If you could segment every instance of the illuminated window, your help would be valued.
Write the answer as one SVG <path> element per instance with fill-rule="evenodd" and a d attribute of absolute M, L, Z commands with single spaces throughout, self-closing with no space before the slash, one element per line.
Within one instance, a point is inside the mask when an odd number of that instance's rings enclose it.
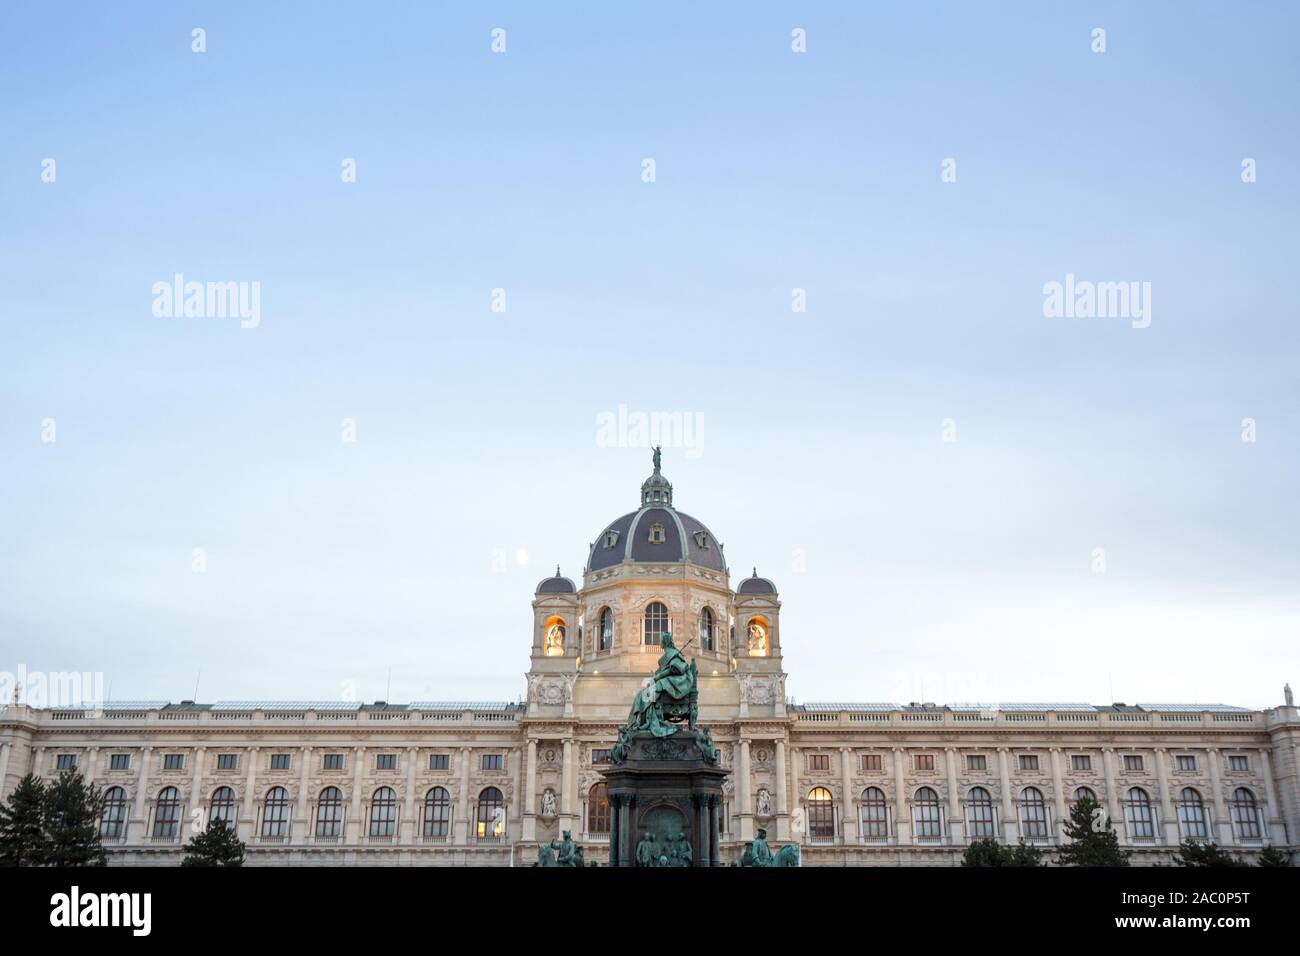
<path fill-rule="evenodd" d="M 565 652 L 565 642 L 566 628 L 565 621 L 556 615 L 546 619 L 544 626 L 544 656 L 563 656 Z"/>
<path fill-rule="evenodd" d="M 808 797 L 807 817 L 809 835 L 813 840 L 829 840 L 834 838 L 834 805 L 832 793 L 824 787 L 816 787 L 811 790 Z"/>
<path fill-rule="evenodd" d="M 504 834 L 505 822 L 502 793 L 497 787 L 487 787 L 481 792 L 477 803 L 476 820 L 476 838 L 481 841 L 499 841 Z"/>
<path fill-rule="evenodd" d="M 593 786 L 589 792 L 587 804 L 587 831 L 591 834 L 608 834 L 610 830 L 610 808 L 606 785 L 602 782 Z"/>
<path fill-rule="evenodd" d="M 747 640 L 748 652 L 750 656 L 768 656 L 769 650 L 769 633 L 767 621 L 761 617 L 755 617 L 749 621 L 747 631 L 748 636 Z"/>

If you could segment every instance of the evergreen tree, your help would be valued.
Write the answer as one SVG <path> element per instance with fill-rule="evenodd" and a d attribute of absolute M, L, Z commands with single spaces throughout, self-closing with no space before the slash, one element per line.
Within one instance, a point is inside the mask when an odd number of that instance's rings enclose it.
<path fill-rule="evenodd" d="M 21 779 L 5 805 L 0 805 L 0 865 L 9 866 L 40 865 L 44 862 L 46 845 L 43 819 L 44 815 L 45 785 L 40 779 L 29 773 Z"/>
<path fill-rule="evenodd" d="M 1072 841 L 1059 848 L 1057 862 L 1061 866 L 1112 867 L 1129 865 L 1129 853 L 1120 849 L 1117 835 L 1110 820 L 1095 801 L 1086 798 L 1077 801 L 1071 809 L 1070 818 L 1065 824 L 1065 835 Z"/>
<path fill-rule="evenodd" d="M 1009 850 L 1010 861 L 1007 865 L 1021 867 L 1037 867 L 1043 865 L 1042 860 L 1043 854 L 1041 850 L 1025 843 L 1022 839 L 1014 850 Z"/>
<path fill-rule="evenodd" d="M 103 809 L 103 794 L 99 789 L 87 784 L 79 771 L 67 771 L 60 774 L 56 781 L 45 789 L 43 808 L 44 827 L 46 840 L 44 862 L 52 866 L 103 866 L 106 862 L 100 831 L 100 819 Z"/>
<path fill-rule="evenodd" d="M 1249 865 L 1234 857 L 1214 843 L 1199 843 L 1189 839 L 1182 842 L 1173 860 L 1180 866 L 1193 867 L 1243 867 Z"/>
<path fill-rule="evenodd" d="M 962 862 L 962 867 L 1000 867 L 1012 865 L 1010 861 L 1011 851 L 1001 845 L 996 839 L 987 838 L 974 841 L 964 851 Z"/>
<path fill-rule="evenodd" d="M 1290 866 L 1289 854 L 1273 846 L 1267 846 L 1258 856 L 1257 861 L 1257 865 L 1261 867 L 1286 867 Z"/>
<path fill-rule="evenodd" d="M 206 829 L 192 837 L 185 847 L 185 855 L 181 865 L 187 867 L 202 867 L 222 866 L 235 867 L 242 866 L 244 862 L 245 845 L 238 838 L 236 831 L 227 825 L 226 821 L 220 818 L 211 819 Z"/>

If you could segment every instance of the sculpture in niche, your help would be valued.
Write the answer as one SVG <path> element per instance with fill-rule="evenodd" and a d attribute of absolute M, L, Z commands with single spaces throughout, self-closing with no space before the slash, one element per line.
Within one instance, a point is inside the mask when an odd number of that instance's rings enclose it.
<path fill-rule="evenodd" d="M 552 789 L 548 788 L 543 793 L 541 799 L 541 816 L 547 818 L 555 816 L 557 811 L 557 802 L 555 793 Z"/>
<path fill-rule="evenodd" d="M 767 788 L 760 788 L 757 793 L 756 814 L 760 817 L 769 817 L 772 815 L 770 794 Z"/>

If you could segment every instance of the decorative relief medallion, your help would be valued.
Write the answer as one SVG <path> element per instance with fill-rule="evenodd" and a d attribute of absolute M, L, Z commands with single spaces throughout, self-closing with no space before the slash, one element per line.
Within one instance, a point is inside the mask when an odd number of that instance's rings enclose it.
<path fill-rule="evenodd" d="M 657 760 L 678 760 L 685 759 L 687 755 L 687 748 L 683 743 L 667 739 L 658 739 L 645 743 L 642 747 L 642 759 Z"/>

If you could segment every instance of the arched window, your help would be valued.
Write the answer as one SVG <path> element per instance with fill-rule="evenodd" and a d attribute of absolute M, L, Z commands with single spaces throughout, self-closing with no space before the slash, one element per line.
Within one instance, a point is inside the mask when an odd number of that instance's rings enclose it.
<path fill-rule="evenodd" d="M 395 834 L 397 815 L 397 809 L 395 791 L 389 787 L 380 787 L 374 793 L 371 801 L 369 835 L 373 837 L 391 837 Z"/>
<path fill-rule="evenodd" d="M 613 644 L 614 630 L 613 616 L 610 608 L 606 607 L 600 612 L 599 623 L 599 650 L 610 650 Z"/>
<path fill-rule="evenodd" d="M 770 647 L 768 623 L 764 617 L 757 616 L 749 620 L 747 628 L 747 642 L 748 652 L 750 656 L 764 657 L 768 656 Z"/>
<path fill-rule="evenodd" d="M 591 834 L 608 834 L 610 830 L 610 807 L 606 784 L 602 783 L 597 783 L 590 789 L 587 802 L 587 831 Z"/>
<path fill-rule="evenodd" d="M 1133 787 L 1128 791 L 1125 802 L 1126 822 L 1130 839 L 1138 840 L 1154 838 L 1154 818 L 1152 805 L 1149 796 L 1145 790 L 1139 787 Z"/>
<path fill-rule="evenodd" d="M 1094 803 L 1098 802 L 1095 792 L 1090 788 L 1086 786 L 1080 786 L 1073 792 L 1072 802 L 1076 804 L 1084 800 L 1090 801 Z"/>
<path fill-rule="evenodd" d="M 699 620 L 699 646 L 703 651 L 714 651 L 714 637 L 715 629 L 713 612 L 706 606 L 701 612 Z"/>
<path fill-rule="evenodd" d="M 1239 839 L 1246 840 L 1258 840 L 1262 837 L 1259 821 L 1258 806 L 1255 796 L 1251 790 L 1241 787 L 1234 790 L 1231 803 L 1231 811 L 1234 825 Z"/>
<path fill-rule="evenodd" d="M 1020 799 L 1021 827 L 1022 836 L 1030 840 L 1048 838 L 1048 823 L 1046 806 L 1042 792 L 1034 787 L 1027 787 L 1021 792 Z"/>
<path fill-rule="evenodd" d="M 423 837 L 432 839 L 443 838 L 449 836 L 450 812 L 451 803 L 449 793 L 446 789 L 437 785 L 428 791 L 424 801 L 423 824 Z"/>
<path fill-rule="evenodd" d="M 216 789 L 211 795 L 209 821 L 222 820 L 232 829 L 236 826 L 236 811 L 235 794 L 232 788 L 225 786 Z"/>
<path fill-rule="evenodd" d="M 290 809 L 287 789 L 281 787 L 274 787 L 267 793 L 264 804 L 263 821 L 261 833 L 263 838 L 283 839 L 288 836 Z"/>
<path fill-rule="evenodd" d="M 661 633 L 670 632 L 669 618 L 667 608 L 661 602 L 653 602 L 647 606 L 644 617 L 643 634 L 643 644 L 656 646 L 660 644 Z"/>
<path fill-rule="evenodd" d="M 862 835 L 865 839 L 881 840 L 889 838 L 888 807 L 884 792 L 877 787 L 868 787 L 863 791 L 861 799 Z"/>
<path fill-rule="evenodd" d="M 967 796 L 967 814 L 970 839 L 994 838 L 997 834 L 996 821 L 991 793 L 984 787 L 972 787 Z"/>
<path fill-rule="evenodd" d="M 937 792 L 929 787 L 921 787 L 915 793 L 913 799 L 913 811 L 914 831 L 917 839 L 928 840 L 938 840 L 942 838 L 941 809 Z"/>
<path fill-rule="evenodd" d="M 335 838 L 341 835 L 343 818 L 343 801 L 342 794 L 339 788 L 330 786 L 323 789 L 319 795 L 317 805 L 316 836 L 322 838 Z"/>
<path fill-rule="evenodd" d="M 504 834 L 505 822 L 502 793 L 497 787 L 486 787 L 480 794 L 477 804 L 475 837 L 481 841 L 498 841 Z"/>
<path fill-rule="evenodd" d="M 1199 792 L 1195 788 L 1188 787 L 1182 789 L 1179 795 L 1177 810 L 1182 837 L 1186 839 L 1207 839 L 1208 833 L 1203 800 Z"/>
<path fill-rule="evenodd" d="M 834 805 L 832 793 L 822 786 L 811 789 L 808 798 L 807 816 L 809 837 L 815 840 L 832 840 L 835 834 L 834 821 Z"/>
<path fill-rule="evenodd" d="M 554 656 L 563 656 L 565 652 L 565 642 L 566 626 L 563 618 L 553 615 L 544 622 L 544 655 L 549 657 Z"/>
<path fill-rule="evenodd" d="M 178 834 L 178 830 L 181 813 L 181 798 L 179 790 L 175 787 L 170 786 L 163 789 L 159 794 L 157 799 L 153 835 L 153 839 L 175 839 Z"/>
<path fill-rule="evenodd" d="M 128 800 L 126 790 L 119 786 L 108 788 L 104 796 L 104 805 L 101 820 L 101 835 L 104 840 L 118 840 L 124 837 L 128 811 Z"/>

